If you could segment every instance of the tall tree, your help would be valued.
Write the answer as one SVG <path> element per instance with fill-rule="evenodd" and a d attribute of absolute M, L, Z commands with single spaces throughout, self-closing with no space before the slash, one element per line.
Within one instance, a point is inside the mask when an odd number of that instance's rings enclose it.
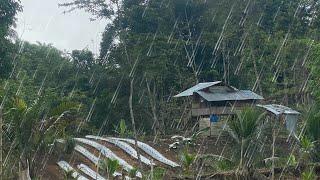
<path fill-rule="evenodd" d="M 14 47 L 10 39 L 14 36 L 14 32 L 11 27 L 15 26 L 15 23 L 16 20 L 15 15 L 20 11 L 21 11 L 20 1 L 14 0 L 4 0 L 0 2 L 0 10 L 1 8 L 0 15 L 0 78 L 6 77 L 11 73 L 9 73 L 11 69 L 12 63 L 13 58 L 14 60 L 14 56 L 12 55 L 14 51 Z"/>

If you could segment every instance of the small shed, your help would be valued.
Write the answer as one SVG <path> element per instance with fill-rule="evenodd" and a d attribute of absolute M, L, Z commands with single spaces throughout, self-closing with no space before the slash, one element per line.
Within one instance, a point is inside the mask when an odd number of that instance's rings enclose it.
<path fill-rule="evenodd" d="M 300 114 L 301 113 L 297 111 L 285 106 L 276 104 L 271 104 L 263 105 L 259 104 L 256 106 L 263 108 L 270 113 L 273 113 L 271 114 L 275 115 L 276 119 L 283 120 L 284 125 L 285 123 L 286 128 L 289 133 L 289 135 L 292 135 L 296 137 L 296 130 L 298 118 Z"/>

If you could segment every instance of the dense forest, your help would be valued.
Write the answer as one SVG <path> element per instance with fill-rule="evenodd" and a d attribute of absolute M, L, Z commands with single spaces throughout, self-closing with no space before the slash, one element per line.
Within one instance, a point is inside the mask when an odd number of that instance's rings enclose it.
<path fill-rule="evenodd" d="M 119 124 L 124 123 L 131 132 L 129 136 L 136 138 L 142 136 L 163 136 L 181 132 L 190 129 L 190 120 L 188 109 L 192 100 L 187 98 L 179 99 L 172 97 L 180 92 L 200 82 L 221 81 L 238 88 L 251 90 L 264 96 L 265 102 L 282 104 L 303 111 L 303 119 L 299 125 L 315 152 L 320 149 L 320 32 L 320 2 L 311 0 L 185 0 L 112 0 L 107 2 L 99 0 L 87 1 L 71 1 L 60 5 L 61 11 L 75 11 L 82 9 L 91 14 L 93 19 L 107 19 L 111 21 L 104 30 L 99 55 L 95 55 L 87 49 L 77 50 L 67 53 L 47 44 L 40 43 L 34 44 L 21 40 L 13 30 L 16 20 L 15 15 L 24 9 L 17 0 L 1 0 L 0 6 L 0 108 L 2 149 L 1 153 L 2 175 L 13 178 L 12 172 L 16 172 L 20 165 L 26 167 L 28 163 L 31 168 L 31 176 L 36 177 L 35 172 L 43 170 L 52 152 L 52 143 L 59 138 L 66 139 L 90 134 L 107 135 L 119 135 Z M 319 162 L 320 158 L 320 154 L 312 155 L 308 161 Z"/>

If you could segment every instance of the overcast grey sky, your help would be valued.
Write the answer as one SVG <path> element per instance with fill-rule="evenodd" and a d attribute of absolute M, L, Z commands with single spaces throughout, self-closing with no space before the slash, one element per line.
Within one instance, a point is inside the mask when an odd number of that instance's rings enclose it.
<path fill-rule="evenodd" d="M 66 0 L 20 0 L 23 7 L 23 11 L 17 15 L 18 21 L 16 30 L 19 36 L 24 40 L 35 42 L 50 43 L 59 49 L 70 51 L 74 49 L 82 49 L 87 47 L 95 53 L 99 53 L 99 46 L 101 38 L 101 33 L 104 29 L 105 25 L 107 24 L 105 20 L 90 21 L 90 14 L 83 11 L 77 10 L 71 13 L 63 14 L 64 8 L 58 7 L 58 3 L 66 2 Z"/>

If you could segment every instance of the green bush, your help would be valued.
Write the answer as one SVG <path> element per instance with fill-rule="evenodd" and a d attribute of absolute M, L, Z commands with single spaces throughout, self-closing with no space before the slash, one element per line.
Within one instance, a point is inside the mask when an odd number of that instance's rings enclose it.
<path fill-rule="evenodd" d="M 66 154 L 71 154 L 73 151 L 76 144 L 75 140 L 72 138 L 70 137 L 66 139 L 64 151 Z"/>

